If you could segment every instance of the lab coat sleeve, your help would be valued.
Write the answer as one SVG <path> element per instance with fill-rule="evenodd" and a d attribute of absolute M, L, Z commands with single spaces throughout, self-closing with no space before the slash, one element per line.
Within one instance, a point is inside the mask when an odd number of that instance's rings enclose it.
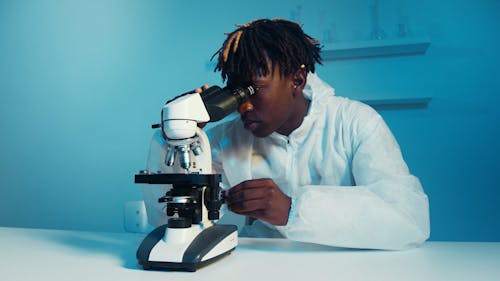
<path fill-rule="evenodd" d="M 349 139 L 344 140 L 351 148 L 351 170 L 356 186 L 348 186 L 311 185 L 299 187 L 299 192 L 294 200 L 293 209 L 287 225 L 278 228 L 283 235 L 292 240 L 343 247 L 398 250 L 417 246 L 428 239 L 430 232 L 428 199 L 418 179 L 410 173 L 402 157 L 400 149 L 390 130 L 380 116 L 371 108 L 364 106 L 348 123 L 344 129 L 349 131 Z"/>

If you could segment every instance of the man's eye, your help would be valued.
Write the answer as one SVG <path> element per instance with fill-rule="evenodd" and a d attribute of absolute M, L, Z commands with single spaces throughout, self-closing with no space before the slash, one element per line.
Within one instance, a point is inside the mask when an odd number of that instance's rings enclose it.
<path fill-rule="evenodd" d="M 251 86 L 253 87 L 256 93 L 262 90 L 262 87 L 260 86 L 255 85 Z"/>

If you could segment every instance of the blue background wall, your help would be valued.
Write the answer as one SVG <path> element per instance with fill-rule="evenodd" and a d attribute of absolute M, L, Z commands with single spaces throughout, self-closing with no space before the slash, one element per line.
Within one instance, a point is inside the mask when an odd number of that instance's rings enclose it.
<path fill-rule="evenodd" d="M 162 103 L 173 96 L 204 83 L 221 84 L 209 60 L 233 25 L 262 17 L 294 18 L 303 23 L 305 31 L 327 43 L 329 34 L 339 42 L 350 42 L 370 39 L 372 0 L 244 1 L 127 1 L 110 0 L 104 1 L 0 1 L 0 226 L 10 226 L 111 231 L 122 231 L 123 204 L 128 201 L 141 199 L 140 188 L 133 184 L 133 174 L 144 167 L 151 131 L 149 125 L 158 121 Z M 438 1 L 380 0 L 380 23 L 388 38 L 396 38 L 398 23 L 406 23 L 412 37 L 427 36 L 432 43 L 425 55 L 334 61 L 327 61 L 317 72 L 336 88 L 337 94 L 359 99 L 433 97 L 427 109 L 381 111 L 384 117 L 398 139 L 410 168 L 421 180 L 430 198 L 432 240 L 500 241 L 499 143 L 499 113 L 500 77 L 497 70 L 500 59 L 500 0 Z"/>

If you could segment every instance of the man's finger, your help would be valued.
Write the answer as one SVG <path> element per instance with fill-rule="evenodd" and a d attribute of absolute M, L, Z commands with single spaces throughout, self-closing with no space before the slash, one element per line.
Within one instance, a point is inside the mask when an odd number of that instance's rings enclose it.
<path fill-rule="evenodd" d="M 235 203 L 245 201 L 261 199 L 261 200 L 266 198 L 269 194 L 269 189 L 265 187 L 258 187 L 256 188 L 252 188 L 240 189 L 236 191 L 230 192 L 229 192 L 227 197 L 226 198 L 228 203 Z"/>
<path fill-rule="evenodd" d="M 200 93 L 209 88 L 209 85 L 208 84 L 204 84 L 204 85 L 200 87 L 195 89 L 194 92 L 199 93 Z"/>
<path fill-rule="evenodd" d="M 262 210 L 266 208 L 266 201 L 264 200 L 256 199 L 258 200 L 253 200 L 241 201 L 234 203 L 230 203 L 227 205 L 229 209 L 230 210 L 237 213 L 248 212 L 252 212 L 258 210 Z"/>
<path fill-rule="evenodd" d="M 255 179 L 251 180 L 247 180 L 240 183 L 232 188 L 228 190 L 228 195 L 231 195 L 232 193 L 236 193 L 240 191 L 245 189 L 258 188 L 267 188 L 273 185 L 273 181 L 269 179 Z"/>

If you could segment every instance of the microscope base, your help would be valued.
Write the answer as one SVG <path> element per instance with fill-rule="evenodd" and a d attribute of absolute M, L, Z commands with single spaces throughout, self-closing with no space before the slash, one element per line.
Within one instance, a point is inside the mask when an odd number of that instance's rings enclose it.
<path fill-rule="evenodd" d="M 193 272 L 202 267 L 212 263 L 229 254 L 234 250 L 237 244 L 237 227 L 234 225 L 214 225 L 203 230 L 191 241 L 183 244 L 169 244 L 165 242 L 164 238 L 167 225 L 163 225 L 152 231 L 142 242 L 137 251 L 137 258 L 140 265 L 145 269 L 169 270 L 180 271 L 188 271 Z"/>

